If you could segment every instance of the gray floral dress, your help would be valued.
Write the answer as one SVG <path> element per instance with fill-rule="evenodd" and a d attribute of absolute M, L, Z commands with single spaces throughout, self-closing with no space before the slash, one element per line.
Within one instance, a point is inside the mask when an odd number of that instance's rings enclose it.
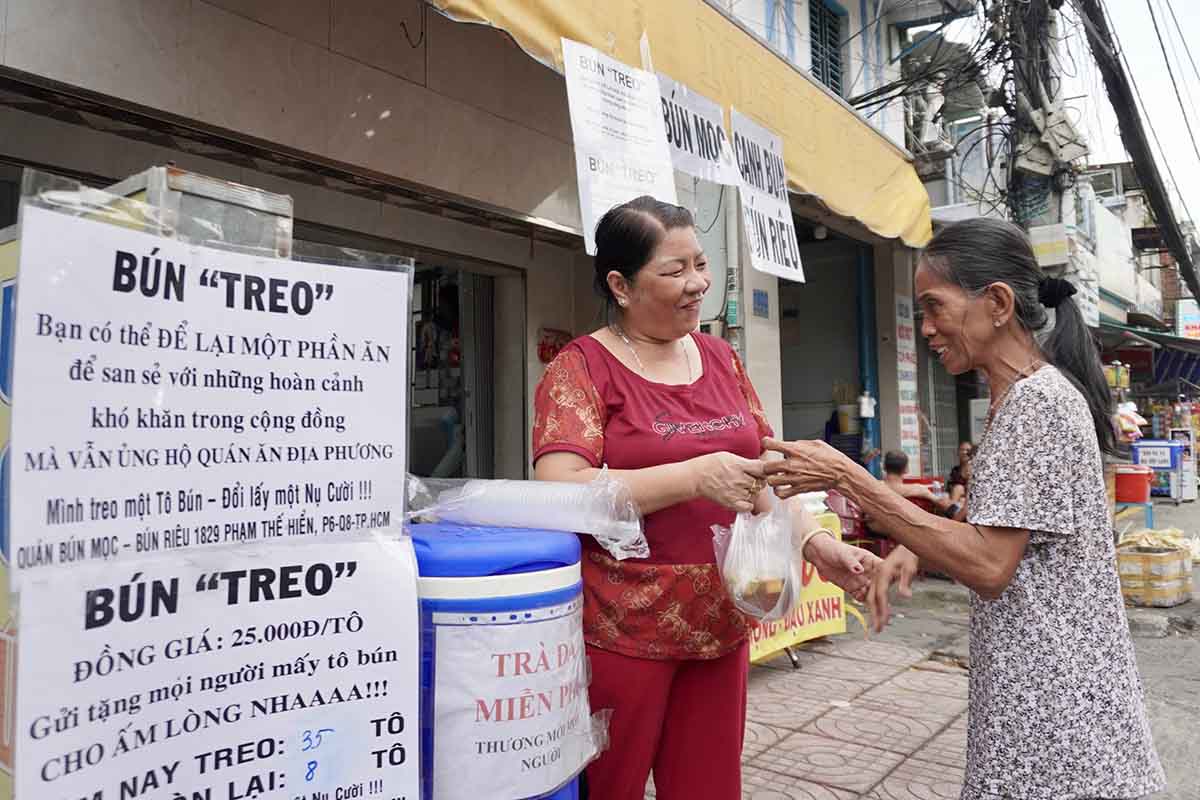
<path fill-rule="evenodd" d="M 1030 530 L 1029 545 L 1005 593 L 994 602 L 972 595 L 970 697 L 967 763 L 962 800 L 1076 800 L 1141 798 L 1165 787 L 1165 778 L 1152 739 L 1144 705 L 1143 691 L 1121 596 L 1101 458 L 1088 406 L 1076 388 L 1054 367 L 1045 367 L 1014 385 L 1000 403 L 973 463 L 967 513 L 970 524 Z"/>

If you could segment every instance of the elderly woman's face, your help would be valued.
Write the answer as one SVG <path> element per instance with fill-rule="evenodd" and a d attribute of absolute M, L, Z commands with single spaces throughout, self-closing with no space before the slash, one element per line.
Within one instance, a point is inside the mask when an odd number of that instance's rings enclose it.
<path fill-rule="evenodd" d="M 659 339 L 673 339 L 682 337 L 695 330 L 700 323 L 701 303 L 712 282 L 706 257 L 692 227 L 668 229 L 648 261 L 635 276 L 630 290 L 629 303 L 626 312 L 634 326 L 640 331 Z"/>
<path fill-rule="evenodd" d="M 921 333 L 927 340 L 930 348 L 950 374 L 958 375 L 976 368 L 996 335 L 996 330 L 987 311 L 987 301 L 982 297 L 974 297 L 958 286 L 943 279 L 922 260 L 914 277 L 918 305 L 922 312 Z"/>

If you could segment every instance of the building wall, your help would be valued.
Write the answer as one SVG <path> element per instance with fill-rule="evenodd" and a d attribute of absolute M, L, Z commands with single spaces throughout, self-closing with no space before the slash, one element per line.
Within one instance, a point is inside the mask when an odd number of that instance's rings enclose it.
<path fill-rule="evenodd" d="M 913 251 L 900 247 L 875 247 L 876 315 L 878 341 L 879 397 L 878 413 L 880 422 L 881 449 L 885 451 L 900 449 L 898 372 L 896 338 L 896 296 L 902 294 L 912 296 Z"/>
<path fill-rule="evenodd" d="M 1 64 L 318 155 L 579 229 L 579 214 L 565 85 L 561 77 L 531 60 L 496 29 L 452 23 L 417 0 L 9 0 L 0 45 Z"/>
<path fill-rule="evenodd" d="M 842 40 L 848 41 L 842 52 L 844 78 L 842 96 L 848 99 L 900 78 L 900 62 L 890 63 L 899 54 L 899 39 L 895 27 L 889 23 L 886 0 L 832 0 L 829 7 L 842 12 Z M 743 0 L 731 4 L 731 13 L 743 24 L 769 44 L 777 53 L 805 72 L 812 72 L 812 54 L 809 5 L 827 0 Z M 905 123 L 903 102 L 898 101 L 870 113 L 868 121 L 900 147 L 905 147 Z"/>

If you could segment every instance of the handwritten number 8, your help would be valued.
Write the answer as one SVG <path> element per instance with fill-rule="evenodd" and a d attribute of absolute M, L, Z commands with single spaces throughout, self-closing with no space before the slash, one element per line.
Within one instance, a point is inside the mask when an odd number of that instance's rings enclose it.
<path fill-rule="evenodd" d="M 307 763 L 307 772 L 305 778 L 306 782 L 311 782 L 314 778 L 318 763 L 318 762 L 314 760 Z"/>

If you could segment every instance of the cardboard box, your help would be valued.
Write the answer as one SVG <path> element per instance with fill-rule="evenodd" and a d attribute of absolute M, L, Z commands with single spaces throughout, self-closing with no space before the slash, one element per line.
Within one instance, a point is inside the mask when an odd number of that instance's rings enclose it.
<path fill-rule="evenodd" d="M 1126 547 L 1118 550 L 1117 563 L 1123 595 L 1126 601 L 1134 605 L 1156 607 L 1173 607 L 1190 601 L 1192 593 L 1191 581 L 1192 561 L 1189 553 L 1185 550 L 1153 547 Z"/>

